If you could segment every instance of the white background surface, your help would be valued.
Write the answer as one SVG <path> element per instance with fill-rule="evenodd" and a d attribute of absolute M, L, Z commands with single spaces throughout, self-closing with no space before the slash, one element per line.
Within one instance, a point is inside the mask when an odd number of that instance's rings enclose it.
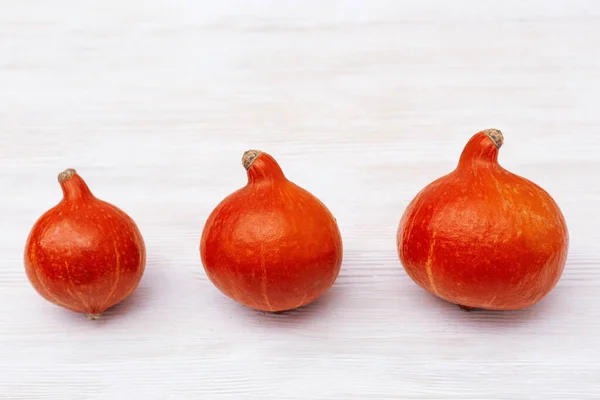
<path fill-rule="evenodd" d="M 600 173 L 600 2 L 594 1 L 206 1 L 56 1 L 0 1 L 0 253 L 0 399 L 350 399 L 600 399 L 600 273 L 598 269 Z M 503 129 L 506 141 L 499 157 L 503 166 L 540 184 L 556 198 L 567 219 L 572 239 L 568 264 L 559 286 L 541 303 L 520 313 L 464 312 L 425 293 L 409 280 L 396 257 L 396 226 L 406 205 L 423 186 L 453 168 L 464 145 L 474 132 L 491 127 Z M 289 178 L 321 198 L 338 218 L 346 249 L 342 272 L 334 288 L 314 305 L 283 315 L 269 315 L 247 310 L 221 295 L 207 280 L 199 259 L 199 239 L 206 216 L 223 197 L 246 183 L 240 157 L 249 147 L 267 151 L 277 158 Z M 68 167 L 76 167 L 98 197 L 120 206 L 136 220 L 147 242 L 148 266 L 138 291 L 95 323 L 46 302 L 34 292 L 24 274 L 22 255 L 27 234 L 36 219 L 61 199 L 56 174 Z"/>

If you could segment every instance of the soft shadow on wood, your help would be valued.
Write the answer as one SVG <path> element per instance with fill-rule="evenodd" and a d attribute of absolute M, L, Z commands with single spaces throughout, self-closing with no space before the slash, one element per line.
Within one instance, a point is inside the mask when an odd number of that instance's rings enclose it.
<path fill-rule="evenodd" d="M 421 306 L 434 308 L 443 311 L 446 318 L 451 318 L 468 323 L 472 323 L 501 326 L 506 327 L 516 327 L 532 323 L 536 323 L 547 318 L 551 318 L 558 308 L 557 303 L 548 297 L 559 295 L 556 290 L 536 304 L 526 309 L 511 311 L 498 311 L 478 309 L 474 309 L 466 310 L 455 304 L 446 301 L 438 297 L 421 290 L 423 298 Z"/>
<path fill-rule="evenodd" d="M 153 289 L 151 285 L 144 285 L 143 280 L 135 291 L 127 298 L 120 303 L 106 310 L 98 320 L 92 322 L 97 322 L 106 323 L 119 320 L 140 310 L 151 302 L 147 299 L 152 296 Z"/>
<path fill-rule="evenodd" d="M 102 325 L 115 323 L 120 321 L 124 318 L 132 318 L 136 315 L 143 314 L 145 309 L 153 306 L 152 298 L 162 288 L 156 283 L 162 281 L 160 276 L 165 269 L 164 265 L 158 261 L 150 261 L 147 265 L 141 281 L 136 289 L 132 292 L 130 296 L 125 299 L 121 302 L 109 308 L 102 314 L 98 320 L 92 321 L 88 321 L 92 324 Z M 86 318 L 84 314 L 83 318 Z"/>
<path fill-rule="evenodd" d="M 139 309 L 143 308 L 143 304 L 147 303 L 147 299 L 152 291 L 150 285 L 143 285 L 143 279 L 137 289 L 126 299 L 120 303 L 110 308 L 103 313 L 96 319 L 91 321 L 85 313 L 74 312 L 55 305 L 50 305 L 52 308 L 51 312 L 53 313 L 52 317 L 60 321 L 70 325 L 75 324 L 80 325 L 99 326 L 116 321 L 126 317 L 130 314 L 135 313 L 135 309 Z"/>
<path fill-rule="evenodd" d="M 331 315 L 332 309 L 341 292 L 335 285 L 319 298 L 313 302 L 305 306 L 292 310 L 280 312 L 267 312 L 250 309 L 242 305 L 237 304 L 234 311 L 237 314 L 235 318 L 250 320 L 263 326 L 283 328 L 294 328 L 301 325 L 323 319 L 328 319 Z"/>

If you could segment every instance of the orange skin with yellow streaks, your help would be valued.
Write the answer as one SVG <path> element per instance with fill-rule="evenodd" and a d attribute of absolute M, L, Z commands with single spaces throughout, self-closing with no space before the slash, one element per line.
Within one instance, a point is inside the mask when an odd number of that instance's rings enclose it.
<path fill-rule="evenodd" d="M 243 157 L 248 176 L 248 184 L 225 198 L 210 215 L 202 233 L 200 249 L 202 263 L 208 276 L 215 286 L 226 295 L 244 305 L 254 309 L 273 312 L 289 310 L 309 304 L 318 298 L 333 285 L 340 271 L 342 260 L 342 239 L 335 219 L 323 203 L 310 193 L 286 179 L 277 162 L 268 154 L 249 150 Z"/>
<path fill-rule="evenodd" d="M 145 268 L 146 256 L 143 238 L 134 221 L 120 209 L 93 196 L 83 179 L 73 170 L 66 170 L 59 179 L 65 197 L 60 203 L 42 215 L 33 227 L 27 240 L 25 251 L 25 267 L 28 278 L 37 292 L 48 301 L 70 310 L 87 314 L 91 319 L 95 319 L 108 308 L 122 301 L 132 293 L 139 284 Z"/>
<path fill-rule="evenodd" d="M 475 134 L 465 147 L 456 170 L 432 183 L 420 192 L 407 208 L 400 222 L 397 238 L 399 257 L 408 275 L 420 286 L 436 296 L 464 307 L 494 310 L 515 310 L 525 308 L 538 302 L 554 288 L 562 275 L 568 253 L 569 237 L 564 217 L 556 203 L 544 189 L 526 179 L 509 172 L 498 164 L 498 153 L 503 141 L 502 134 L 496 130 L 487 130 Z"/>

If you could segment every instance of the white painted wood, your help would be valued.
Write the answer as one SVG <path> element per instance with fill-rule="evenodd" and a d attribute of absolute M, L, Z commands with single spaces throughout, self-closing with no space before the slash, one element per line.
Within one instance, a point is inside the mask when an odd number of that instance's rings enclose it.
<path fill-rule="evenodd" d="M 347 399 L 600 399 L 599 203 L 600 141 L 600 1 L 315 1 L 66 1 L 0 1 L 0 214 L 0 399 L 245 399 Z M 502 128 L 507 139 L 500 158 L 504 166 L 539 183 L 555 197 L 565 213 L 571 233 L 571 249 L 564 277 L 548 298 L 529 310 L 511 313 L 465 313 L 424 293 L 407 278 L 396 257 L 395 230 L 403 209 L 421 187 L 453 168 L 464 144 L 474 132 L 489 127 Z M 248 148 L 266 149 L 278 159 L 289 177 L 321 198 L 337 216 L 343 234 L 345 250 L 343 270 L 336 285 L 319 303 L 286 315 L 267 315 L 247 310 L 224 297 L 206 279 L 197 252 L 202 225 L 212 208 L 227 194 L 246 183 L 239 157 Z M 34 220 L 61 198 L 56 175 L 67 167 L 76 167 L 99 197 L 119 205 L 137 220 L 147 242 L 148 267 L 141 285 L 131 298 L 94 323 L 40 299 L 26 280 L 22 264 L 23 245 Z"/>

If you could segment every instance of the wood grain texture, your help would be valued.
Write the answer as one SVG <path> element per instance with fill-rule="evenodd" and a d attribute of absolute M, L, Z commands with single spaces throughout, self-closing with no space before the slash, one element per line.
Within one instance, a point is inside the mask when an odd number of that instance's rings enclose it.
<path fill-rule="evenodd" d="M 0 174 L 2 226 L 0 230 L 0 399 L 134 399 L 157 400 L 222 399 L 278 399 L 600 399 L 600 257 L 598 253 L 600 145 L 600 2 L 592 0 L 424 1 L 113 1 L 100 2 L 9 0 L 0 2 Z M 396 227 L 406 205 L 423 186 L 453 168 L 464 145 L 473 132 L 490 127 L 502 128 L 506 139 L 500 158 L 503 166 L 546 187 L 563 209 L 571 234 L 570 254 L 564 277 L 550 296 L 533 308 L 513 313 L 463 312 L 422 292 L 405 274 L 395 252 Z M 291 179 L 320 197 L 337 217 L 344 240 L 344 264 L 336 286 L 316 304 L 284 315 L 268 315 L 247 310 L 224 297 L 209 283 L 199 260 L 199 241 L 203 223 L 215 204 L 246 182 L 240 155 L 250 147 L 273 153 Z M 61 198 L 56 175 L 67 167 L 76 167 L 98 196 L 119 206 L 136 219 L 147 243 L 148 265 L 142 283 L 132 297 L 95 322 L 53 306 L 39 297 L 27 282 L 23 266 L 23 245 L 34 221 Z"/>

